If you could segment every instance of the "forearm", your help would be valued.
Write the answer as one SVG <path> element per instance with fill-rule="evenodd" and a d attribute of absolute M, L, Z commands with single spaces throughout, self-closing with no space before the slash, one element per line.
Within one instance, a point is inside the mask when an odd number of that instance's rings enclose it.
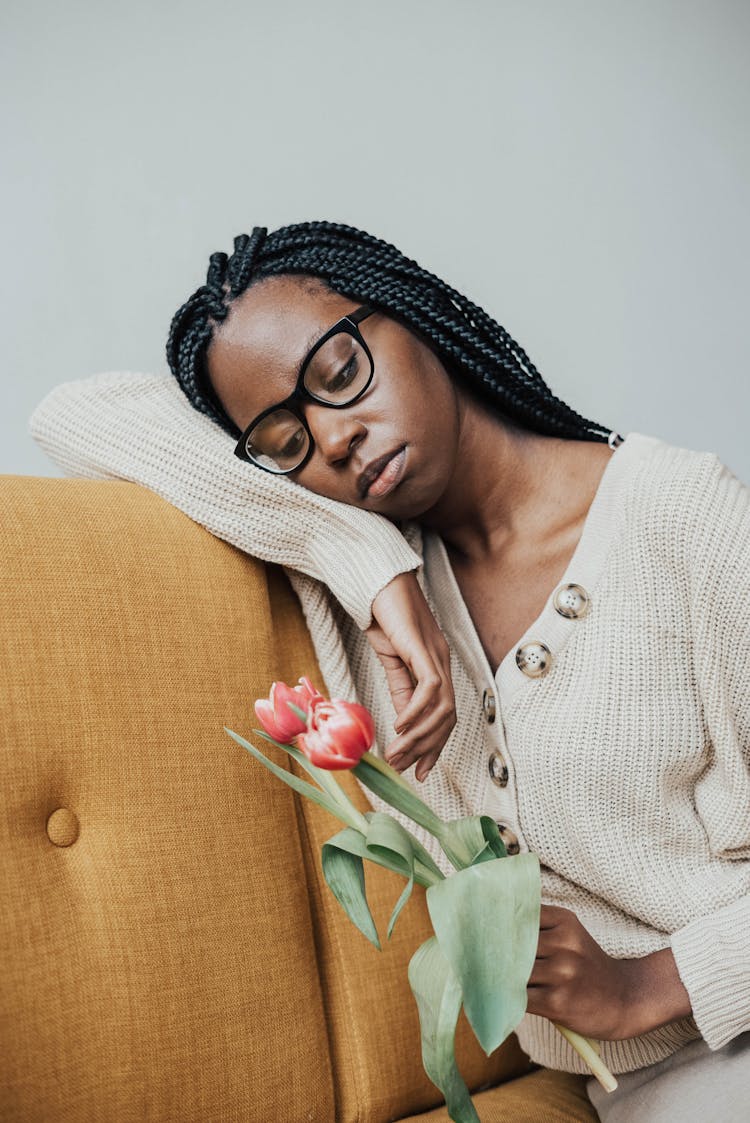
<path fill-rule="evenodd" d="M 232 455 L 232 442 L 215 424 L 192 407 L 171 377 L 127 372 L 109 372 L 56 386 L 36 408 L 28 424 L 33 438 L 66 473 L 88 477 L 126 479 L 150 488 L 217 536 L 261 560 L 293 568 L 324 583 L 363 630 L 371 624 L 371 601 L 396 575 L 417 568 L 422 562 L 396 527 L 382 516 L 317 495 L 284 477 L 276 477 L 244 464 Z"/>

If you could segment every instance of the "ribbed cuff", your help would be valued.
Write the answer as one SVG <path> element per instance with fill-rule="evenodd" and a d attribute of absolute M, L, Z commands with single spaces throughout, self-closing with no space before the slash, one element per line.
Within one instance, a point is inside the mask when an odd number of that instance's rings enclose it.
<path fill-rule="evenodd" d="M 679 974 L 690 998 L 695 1021 L 710 1050 L 720 1049 L 737 1035 L 750 1029 L 750 908 L 750 897 L 743 897 L 708 916 L 699 918 L 671 935 L 671 946 Z"/>
<path fill-rule="evenodd" d="M 366 518 L 361 527 L 355 527 L 350 521 L 339 536 L 333 524 L 324 538 L 319 536 L 309 543 L 310 554 L 324 577 L 327 586 L 363 632 L 372 625 L 372 603 L 379 592 L 397 575 L 421 567 L 422 559 L 407 543 L 400 531 L 387 520 L 380 518 L 381 525 L 373 532 L 373 513 L 363 512 Z"/>

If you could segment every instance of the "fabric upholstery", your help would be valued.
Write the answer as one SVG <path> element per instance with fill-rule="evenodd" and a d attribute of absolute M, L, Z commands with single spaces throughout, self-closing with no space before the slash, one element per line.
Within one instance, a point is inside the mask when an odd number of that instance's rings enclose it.
<path fill-rule="evenodd" d="M 327 813 L 296 797 L 225 733 L 224 725 L 246 736 L 257 723 L 251 705 L 277 678 L 293 683 L 302 673 L 323 684 L 299 604 L 284 573 L 221 542 L 150 491 L 125 482 L 2 477 L 2 703 L 0 714 L 3 862 L 0 868 L 0 953 L 3 965 L 0 1031 L 0 1119 L 23 1122 L 96 1120 L 378 1123 L 405 1118 L 447 1119 L 440 1095 L 421 1070 L 417 1013 L 406 975 L 407 960 L 431 931 L 421 889 L 401 915 L 391 941 L 379 953 L 354 929 L 321 879 L 319 845 L 339 828 Z M 508 1081 L 476 1096 L 482 1119 L 593 1120 L 580 1077 L 530 1069 L 514 1036 L 488 1060 L 463 1020 L 456 1041 L 460 1066 L 472 1089 Z M 372 866 L 367 871 L 369 900 L 381 935 L 401 884 L 396 876 Z M 342 781 L 363 810 L 368 804 L 351 775 Z"/>
<path fill-rule="evenodd" d="M 379 952 L 352 924 L 324 881 L 320 863 L 321 845 L 342 827 L 338 820 L 310 801 L 304 801 L 299 808 L 323 986 L 326 999 L 341 1123 L 374 1123 L 427 1109 L 443 1102 L 441 1095 L 425 1074 L 421 1061 L 419 1024 L 416 1004 L 408 982 L 407 967 L 412 954 L 432 933 L 423 888 L 416 886 L 411 900 L 398 919 L 390 943 L 384 938 L 390 913 L 403 887 L 403 879 L 386 870 L 368 863 L 365 871 L 368 899 L 384 949 Z M 309 634 L 302 626 L 301 610 L 284 575 L 278 567 L 268 567 L 275 635 L 279 642 L 281 665 L 286 668 L 286 681 L 293 683 L 304 673 L 318 686 L 321 681 Z M 530 1063 L 512 1035 L 488 1060 L 462 1014 L 457 1032 L 456 1056 L 470 1090 L 527 1071 Z M 366 797 L 350 773 L 343 772 L 337 777 L 345 790 L 362 812 L 369 808 Z"/>
<path fill-rule="evenodd" d="M 538 1069 L 530 1074 L 481 1092 L 472 1098 L 482 1123 L 585 1123 L 597 1123 L 599 1117 L 585 1094 L 586 1078 L 579 1075 L 542 1069 Z M 411 1116 L 401 1123 L 450 1123 L 445 1106 L 428 1112 Z"/>
<path fill-rule="evenodd" d="M 243 725 L 251 702 L 274 675 L 269 605 L 263 565 L 218 541 L 173 508 L 134 484 L 5 478 L 2 482 L 2 782 L 3 797 L 0 932 L 2 987 L 0 1118 L 13 1121 L 238 1120 L 280 1120 L 333 1119 L 333 1088 L 303 866 L 290 791 L 261 768 L 222 729 Z M 55 845 L 45 830 L 49 817 L 63 808 L 80 824 L 72 845 Z M 66 824 L 52 824 L 52 833 L 65 842 Z"/>

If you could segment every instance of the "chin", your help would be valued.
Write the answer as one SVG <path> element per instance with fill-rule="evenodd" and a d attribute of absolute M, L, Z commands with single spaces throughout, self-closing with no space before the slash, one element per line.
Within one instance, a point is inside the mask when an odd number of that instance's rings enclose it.
<path fill-rule="evenodd" d="M 380 506 L 376 506 L 374 501 L 367 509 L 379 514 L 393 522 L 402 521 L 418 521 L 419 517 L 434 505 L 434 500 L 430 499 L 420 500 L 409 493 L 401 493 L 401 489 L 405 481 L 402 482 L 392 495 L 384 496 Z"/>

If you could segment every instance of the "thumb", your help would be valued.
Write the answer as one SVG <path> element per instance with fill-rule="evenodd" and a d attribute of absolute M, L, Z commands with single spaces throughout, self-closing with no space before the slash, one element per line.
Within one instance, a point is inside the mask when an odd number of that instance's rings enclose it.
<path fill-rule="evenodd" d="M 407 706 L 412 697 L 415 687 L 414 679 L 406 663 L 397 653 L 392 643 L 388 638 L 382 628 L 374 623 L 366 632 L 367 637 L 385 671 L 387 683 L 393 705 L 397 715 Z"/>

